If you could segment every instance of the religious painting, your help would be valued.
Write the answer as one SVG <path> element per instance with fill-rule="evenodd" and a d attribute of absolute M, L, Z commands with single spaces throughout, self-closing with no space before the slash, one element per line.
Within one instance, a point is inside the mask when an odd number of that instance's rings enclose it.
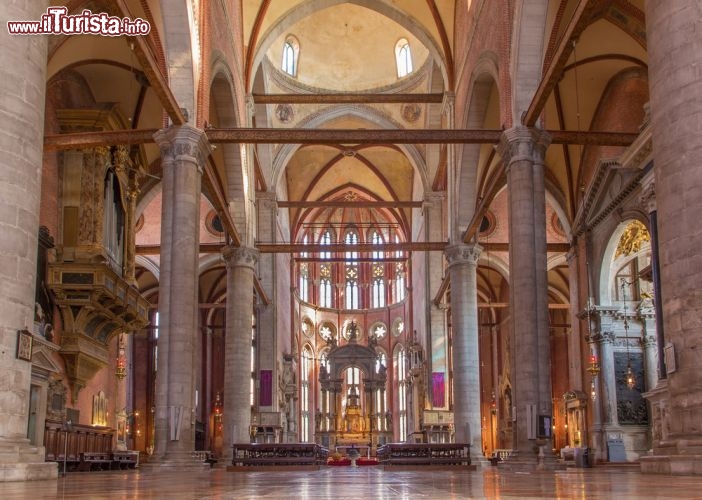
<path fill-rule="evenodd" d="M 119 419 L 117 423 L 117 441 L 120 442 L 125 442 L 126 440 L 126 421 L 123 419 Z"/>
<path fill-rule="evenodd" d="M 260 406 L 272 406 L 272 370 L 260 370 Z"/>
<path fill-rule="evenodd" d="M 434 408 L 439 408 L 444 407 L 445 403 L 444 394 L 444 373 L 440 372 L 433 372 L 432 375 L 432 403 Z"/>
<path fill-rule="evenodd" d="M 32 334 L 28 330 L 24 329 L 18 331 L 17 347 L 16 358 L 27 361 L 31 361 L 32 357 L 33 339 Z"/>

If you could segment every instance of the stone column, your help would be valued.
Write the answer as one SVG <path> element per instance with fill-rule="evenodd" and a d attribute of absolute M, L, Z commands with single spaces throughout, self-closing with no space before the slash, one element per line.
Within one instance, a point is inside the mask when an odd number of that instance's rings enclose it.
<path fill-rule="evenodd" d="M 551 137 L 545 132 L 537 129 L 518 126 L 505 131 L 497 149 L 506 165 L 509 199 L 510 285 L 511 331 L 513 350 L 513 404 L 516 408 L 516 418 L 513 448 L 520 460 L 536 463 L 536 457 L 533 450 L 535 444 L 542 444 L 537 435 L 538 416 L 552 416 L 552 404 L 550 366 L 550 345 L 547 295 L 545 195 L 543 158 Z"/>
<path fill-rule="evenodd" d="M 590 333 L 587 329 L 589 325 L 585 325 L 586 331 L 581 333 L 582 320 L 578 319 L 582 309 L 581 302 L 581 277 L 579 273 L 580 266 L 578 240 L 574 244 L 570 249 L 566 257 L 568 265 L 570 309 L 571 323 L 571 333 L 568 338 L 568 372 L 569 382 L 568 389 L 572 391 L 583 391 L 582 372 L 582 364 L 581 339 Z M 589 296 L 585 303 L 585 307 L 589 309 Z M 589 277 L 585 275 L 585 281 Z"/>
<path fill-rule="evenodd" d="M 131 382 L 133 372 L 131 354 L 134 351 L 128 347 L 128 336 L 124 333 L 119 333 L 116 338 L 117 354 L 118 360 L 121 351 L 125 357 L 126 367 L 125 365 L 126 372 L 121 376 L 115 377 L 115 390 L 114 394 L 115 408 L 115 412 L 113 424 L 115 429 L 119 429 L 120 423 L 126 428 L 128 424 L 130 402 L 128 400 L 127 387 Z M 115 451 L 126 451 L 128 446 L 127 435 L 115 436 L 114 447 Z M 121 436 L 123 440 L 118 440 Z M 112 367 L 107 368 L 112 370 Z"/>
<path fill-rule="evenodd" d="M 278 254 L 267 253 L 259 256 L 258 277 L 261 285 L 268 296 L 272 298 L 271 302 L 260 310 L 257 320 L 257 351 L 258 364 L 255 369 L 259 375 L 262 370 L 270 370 L 272 374 L 272 400 L 270 406 L 262 406 L 258 400 L 258 411 L 273 412 L 283 412 L 279 405 L 280 398 L 278 381 L 282 374 L 279 369 L 283 353 L 277 334 L 278 318 L 277 313 L 287 314 L 287 307 L 279 309 L 276 298 L 278 291 L 278 280 L 285 280 L 284 275 L 289 275 L 287 269 L 282 274 L 277 264 Z M 278 208 L 275 193 L 267 192 L 257 192 L 256 197 L 257 229 L 258 241 L 270 242 L 275 243 L 278 237 L 278 222 L 277 218 Z"/>
<path fill-rule="evenodd" d="M 159 288 L 159 361 L 156 379 L 155 444 L 154 453 L 160 465 L 174 465 L 189 460 L 195 445 L 195 394 L 197 377 L 195 359 L 200 339 L 198 316 L 198 271 L 201 182 L 202 169 L 211 148 L 203 131 L 184 124 L 159 131 L 153 136 L 160 148 L 163 168 L 162 189 L 161 276 Z"/>
<path fill-rule="evenodd" d="M 425 358 L 427 376 L 431 378 L 434 373 L 440 373 L 444 375 L 444 379 L 448 381 L 449 373 L 448 335 L 445 310 L 441 309 L 430 300 L 426 300 L 424 308 L 426 324 L 426 336 L 422 344 L 431 345 L 431 355 Z M 432 192 L 427 194 L 422 207 L 425 229 L 424 233 L 425 241 L 445 241 L 446 237 L 443 231 L 443 208 L 446 196 L 442 193 Z M 438 252 L 424 252 L 423 263 L 425 269 L 423 282 L 412 285 L 423 290 L 426 297 L 432 297 L 441 286 L 443 278 L 444 267 L 443 256 Z M 443 400 L 447 410 L 449 405 L 448 384 L 444 384 L 444 395 L 433 395 L 434 388 L 432 384 L 425 384 L 426 395 L 430 401 Z"/>
<path fill-rule="evenodd" d="M 663 302 L 661 294 L 661 282 L 659 253 L 658 220 L 657 213 L 654 171 L 652 169 L 641 181 L 643 193 L 640 198 L 640 202 L 644 207 L 648 215 L 649 221 L 649 228 L 651 251 L 651 266 L 654 291 L 654 300 L 656 340 L 656 349 L 658 358 L 657 367 L 658 378 L 663 379 L 667 378 L 664 355 L 665 339 L 663 324 Z"/>
<path fill-rule="evenodd" d="M 233 453 L 232 443 L 245 443 L 250 441 L 249 427 L 251 423 L 250 399 L 252 322 L 253 305 L 254 273 L 259 256 L 259 251 L 248 247 L 229 247 L 222 253 L 227 264 L 227 293 L 226 316 L 224 384 L 223 437 L 223 454 L 225 459 L 230 459 Z"/>
<path fill-rule="evenodd" d="M 12 36 L 7 33 L 6 22 L 12 20 L 39 20 L 49 4 L 48 0 L 39 0 L 30 2 L 2 2 L 0 9 L 2 32 L 0 36 L 0 109 L 4 118 L 0 131 L 0 218 L 2 225 L 0 248 L 3 263 L 0 269 L 0 417 L 0 481 L 57 478 L 57 464 L 44 462 L 44 448 L 30 446 L 27 434 L 31 371 L 31 363 L 16 357 L 18 337 L 18 330 L 32 327 L 35 299 L 35 284 L 41 187 L 47 43 L 48 36 Z"/>
<path fill-rule="evenodd" d="M 699 216 L 701 206 L 702 171 L 697 162 L 702 154 L 702 135 L 700 129 L 702 110 L 699 104 L 702 93 L 702 80 L 695 68 L 699 67 L 702 50 L 702 31 L 699 25 L 702 14 L 702 6 L 698 0 L 680 0 L 673 2 L 660 2 L 648 0 L 646 4 L 646 17 L 652 137 L 655 171 L 658 238 L 663 316 L 666 344 L 671 346 L 675 367 L 668 366 L 667 387 L 660 396 L 669 400 L 663 438 L 654 445 L 653 456 L 641 458 L 643 472 L 702 474 L 702 427 L 698 418 L 702 412 L 702 386 L 699 374 L 699 345 L 702 340 L 700 313 L 702 309 L 702 291 L 699 282 L 700 250 L 702 243 L 702 221 Z"/>
<path fill-rule="evenodd" d="M 476 273 L 478 260 L 483 247 L 479 245 L 450 245 L 446 250 L 451 287 L 451 312 L 453 335 L 454 416 L 456 442 L 470 444 L 471 459 L 474 464 L 482 460 L 482 449 L 480 391 L 480 369 L 477 300 L 477 280 Z"/>
<path fill-rule="evenodd" d="M 614 369 L 614 344 L 616 340 L 616 336 L 613 332 L 612 318 L 611 314 L 606 317 L 601 319 L 601 331 L 596 337 L 596 341 L 599 345 L 600 363 L 602 370 L 598 376 L 600 383 L 598 397 L 598 404 L 601 409 L 599 422 L 593 422 L 596 427 L 599 423 L 599 428 L 592 432 L 603 431 L 617 423 L 617 406 L 616 379 Z M 606 444 L 605 439 L 602 444 Z"/>

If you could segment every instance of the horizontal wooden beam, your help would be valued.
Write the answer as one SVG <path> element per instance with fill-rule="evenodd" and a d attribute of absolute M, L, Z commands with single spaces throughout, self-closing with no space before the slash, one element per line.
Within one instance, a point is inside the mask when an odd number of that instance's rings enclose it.
<path fill-rule="evenodd" d="M 86 149 L 101 146 L 107 146 L 124 144 L 127 145 L 138 145 L 155 142 L 154 135 L 159 129 L 141 129 L 137 130 L 126 130 L 103 132 L 84 132 L 65 134 L 44 135 L 44 151 L 52 151 L 74 149 Z"/>
<path fill-rule="evenodd" d="M 420 130 L 400 129 L 311 129 L 249 128 L 223 129 L 207 129 L 208 137 L 212 143 L 227 143 L 232 142 L 274 144 L 329 144 L 338 145 L 375 144 L 379 145 L 388 144 L 422 144 L 465 143 L 478 144 L 498 142 L 502 134 L 502 130 L 474 130 L 424 129 Z"/>
<path fill-rule="evenodd" d="M 448 244 L 444 242 L 399 242 L 401 243 L 365 244 L 350 245 L 341 243 L 327 245 L 315 244 L 287 243 L 276 244 L 260 243 L 255 246 L 262 253 L 318 253 L 325 252 L 332 253 L 353 252 L 357 253 L 368 252 L 388 252 L 411 251 L 443 251 Z"/>
<path fill-rule="evenodd" d="M 203 254 L 220 253 L 222 252 L 226 245 L 223 243 L 200 243 L 199 253 Z M 136 245 L 136 254 L 141 255 L 159 255 L 161 249 L 160 245 Z"/>
<path fill-rule="evenodd" d="M 260 243 L 255 246 L 262 253 L 301 253 L 316 254 L 324 252 L 333 253 L 344 253 L 348 252 L 365 253 L 380 252 L 380 253 L 404 251 L 408 252 L 431 251 L 444 251 L 448 244 L 444 242 L 401 242 L 397 243 L 347 245 L 342 243 L 326 245 L 316 244 L 286 243 L 274 244 Z M 509 243 L 499 242 L 481 242 L 484 251 L 503 252 L 509 252 Z M 142 255 L 160 255 L 160 245 L 136 245 L 136 253 Z M 220 253 L 226 245 L 222 243 L 201 243 L 199 253 Z M 547 243 L 547 253 L 564 253 L 570 251 L 570 245 L 566 243 Z M 330 262 L 349 260 L 343 257 L 324 259 L 312 256 L 295 258 L 299 262 L 315 262 L 319 260 Z M 384 258 L 384 262 L 394 262 L 395 258 Z M 397 261 L 404 261 L 406 258 L 397 258 Z M 359 255 L 358 262 L 364 259 Z"/>
<path fill-rule="evenodd" d="M 439 104 L 443 102 L 444 95 L 440 93 L 411 93 L 389 94 L 354 94 L 350 93 L 340 94 L 261 94 L 253 93 L 254 103 L 259 104 L 354 104 L 377 103 L 435 103 Z"/>
<path fill-rule="evenodd" d="M 348 259 L 344 257 L 333 257 L 329 258 L 315 257 L 294 257 L 294 260 L 299 263 L 325 263 L 348 262 Z M 398 263 L 405 262 L 409 259 L 406 257 L 381 257 L 380 259 L 369 257 L 361 257 L 353 259 L 353 262 L 362 263 L 372 262 L 375 263 Z"/>
<path fill-rule="evenodd" d="M 503 302 L 478 302 L 478 308 L 505 308 L 509 307 L 509 303 Z M 567 310 L 571 307 L 569 303 L 549 303 L 548 306 L 549 309 L 562 310 Z M 564 325 L 558 325 L 562 327 Z"/>
<path fill-rule="evenodd" d="M 500 141 L 502 130 L 480 129 L 429 129 L 417 130 L 395 129 L 291 129 L 266 128 L 210 128 L 205 131 L 211 144 L 227 143 L 274 144 L 326 144 L 341 145 L 374 144 L 378 145 L 395 144 L 495 144 Z M 88 148 L 121 144 L 142 144 L 154 142 L 153 135 L 157 129 L 142 129 L 105 132 L 89 132 L 47 135 L 44 140 L 44 151 Z M 610 132 L 550 131 L 552 139 L 551 144 L 572 144 L 610 146 L 630 146 L 639 135 L 635 133 Z"/>
<path fill-rule="evenodd" d="M 422 208 L 423 201 L 369 201 L 365 200 L 351 201 L 281 201 L 276 202 L 279 208 Z"/>

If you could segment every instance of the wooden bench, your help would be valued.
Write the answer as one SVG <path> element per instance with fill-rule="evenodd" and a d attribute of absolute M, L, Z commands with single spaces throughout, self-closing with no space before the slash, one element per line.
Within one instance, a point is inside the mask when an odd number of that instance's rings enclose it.
<path fill-rule="evenodd" d="M 325 463 L 328 456 L 328 449 L 316 444 L 310 443 L 248 443 L 233 445 L 232 469 L 241 470 L 250 467 L 274 467 L 317 468 Z"/>
<path fill-rule="evenodd" d="M 218 462 L 218 460 L 212 451 L 206 450 L 196 450 L 191 453 L 191 457 L 196 460 L 204 462 L 208 464 L 212 467 Z"/>
<path fill-rule="evenodd" d="M 119 469 L 134 469 L 138 468 L 139 460 L 139 451 L 116 451 L 112 453 L 112 468 Z"/>
<path fill-rule="evenodd" d="M 443 444 L 437 443 L 389 443 L 378 448 L 377 453 L 380 463 L 387 466 L 469 466 L 471 461 L 468 452 L 470 444 L 450 443 Z"/>
<path fill-rule="evenodd" d="M 79 471 L 107 470 L 111 468 L 113 460 L 112 459 L 111 453 L 91 452 L 81 452 L 80 457 L 80 462 L 78 468 Z"/>

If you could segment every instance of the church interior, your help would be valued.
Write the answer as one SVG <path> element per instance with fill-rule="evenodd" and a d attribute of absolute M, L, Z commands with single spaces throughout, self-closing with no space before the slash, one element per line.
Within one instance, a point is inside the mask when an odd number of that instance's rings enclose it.
<path fill-rule="evenodd" d="M 702 378 L 699 371 L 702 328 L 700 187 L 702 172 L 695 164 L 702 147 L 702 7 L 697 0 L 89 0 L 34 0 L 0 5 L 3 21 L 39 20 L 53 7 L 65 7 L 66 19 L 88 12 L 149 23 L 148 34 L 111 36 L 88 34 L 11 35 L 3 30 L 0 54 L 0 224 L 2 228 L 0 310 L 0 481 L 55 480 L 63 473 L 112 466 L 146 472 L 219 470 L 237 465 L 240 445 L 312 445 L 333 455 L 382 460 L 397 444 L 463 446 L 470 473 L 622 466 L 641 477 L 702 474 Z"/>

